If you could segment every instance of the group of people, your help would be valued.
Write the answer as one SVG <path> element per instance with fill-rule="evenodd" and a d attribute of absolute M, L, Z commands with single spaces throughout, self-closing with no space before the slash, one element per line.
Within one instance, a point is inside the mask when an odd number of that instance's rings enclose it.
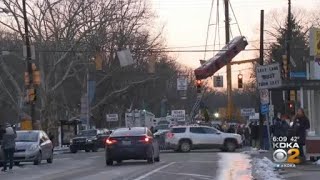
<path fill-rule="evenodd" d="M 4 157 L 3 168 L 1 171 L 7 171 L 7 165 L 9 162 L 9 169 L 10 171 L 13 167 L 13 158 L 15 150 L 15 141 L 16 137 L 17 137 L 15 128 L 10 125 L 11 124 L 6 124 L 5 128 L 0 125 L 0 134 L 1 150 L 3 153 Z"/>
<path fill-rule="evenodd" d="M 270 127 L 269 131 L 270 133 L 268 136 L 268 130 L 267 123 L 268 122 L 264 121 L 263 128 L 263 142 L 260 146 L 260 133 L 259 129 L 260 129 L 258 121 L 253 121 L 246 125 L 244 129 L 238 130 L 238 134 L 242 135 L 244 139 L 244 145 L 251 146 L 254 148 L 268 150 L 271 148 L 269 138 L 275 137 L 287 137 L 288 142 L 290 142 L 291 137 L 298 137 L 297 140 L 298 146 L 299 144 L 300 157 L 303 161 L 305 159 L 305 155 L 303 147 L 305 146 L 307 131 L 310 127 L 310 122 L 302 108 L 300 108 L 295 115 L 290 118 L 288 115 L 282 115 L 279 112 L 273 121 L 273 124 L 268 127 Z"/>

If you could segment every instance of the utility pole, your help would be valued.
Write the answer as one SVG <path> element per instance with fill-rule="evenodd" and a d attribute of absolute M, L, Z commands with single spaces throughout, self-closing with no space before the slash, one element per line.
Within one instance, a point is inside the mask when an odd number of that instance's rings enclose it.
<path fill-rule="evenodd" d="M 231 69 L 231 65 L 232 64 L 228 63 L 226 68 L 227 70 L 227 116 L 228 120 L 231 120 L 232 112 L 232 103 L 233 105 L 232 98 L 232 80 Z M 226 44 L 228 44 L 230 40 L 230 30 L 229 7 L 229 0 L 224 0 L 225 10 L 225 30 L 226 40 Z"/>
<path fill-rule="evenodd" d="M 23 4 L 23 13 L 25 33 L 25 42 L 27 54 L 26 61 L 26 67 L 28 72 L 29 82 L 27 89 L 30 90 L 36 88 L 34 87 L 33 76 L 32 62 L 31 52 L 31 48 L 29 36 L 28 23 L 26 7 L 26 0 L 22 0 Z M 32 129 L 37 129 L 36 125 L 35 116 L 35 107 L 36 95 L 36 91 L 34 90 L 34 100 L 30 101 L 30 113 L 32 124 Z"/>
<path fill-rule="evenodd" d="M 264 64 L 264 10 L 261 10 L 260 27 L 260 55 L 259 64 L 262 65 Z M 260 148 L 262 147 L 263 143 L 263 118 L 261 112 L 261 101 L 260 99 L 259 106 L 259 115 L 260 113 L 259 120 L 259 132 Z"/>
<path fill-rule="evenodd" d="M 290 48 L 291 44 L 292 29 L 291 12 L 291 0 L 288 0 L 288 18 L 287 22 L 288 26 L 287 33 L 286 50 L 287 62 L 287 79 L 290 80 L 290 74 L 291 68 L 290 66 L 291 52 Z M 287 93 L 287 100 L 289 103 L 290 99 L 290 90 L 288 90 Z M 288 102 L 285 102 L 285 107 L 287 107 Z M 287 108 L 284 109 L 288 109 L 288 113 L 290 113 L 290 110 Z"/>

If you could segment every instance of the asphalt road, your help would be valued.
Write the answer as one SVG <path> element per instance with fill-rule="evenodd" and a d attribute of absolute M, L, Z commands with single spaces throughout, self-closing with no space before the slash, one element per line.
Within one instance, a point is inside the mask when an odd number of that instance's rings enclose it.
<path fill-rule="evenodd" d="M 15 166 L 12 172 L 0 172 L 0 179 L 3 180 L 55 180 L 133 180 L 207 180 L 217 179 L 217 173 L 219 157 L 218 152 L 214 151 L 199 151 L 188 153 L 179 153 L 167 152 L 161 153 L 161 159 L 159 163 L 149 164 L 144 161 L 124 161 L 123 163 L 112 166 L 105 166 L 104 151 L 94 153 L 90 152 L 91 153 L 80 152 L 76 154 L 64 154 L 56 155 L 53 164 L 47 164 L 44 160 L 40 166 L 36 166 L 31 163 L 24 163 L 18 167 Z"/>

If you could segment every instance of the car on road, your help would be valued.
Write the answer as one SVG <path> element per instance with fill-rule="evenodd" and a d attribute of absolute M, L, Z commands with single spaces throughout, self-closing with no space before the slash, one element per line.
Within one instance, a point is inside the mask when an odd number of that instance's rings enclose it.
<path fill-rule="evenodd" d="M 113 165 L 113 162 L 121 163 L 124 160 L 146 160 L 150 163 L 156 162 L 160 161 L 160 152 L 159 145 L 157 139 L 153 135 L 151 131 L 146 127 L 133 127 L 131 128 L 120 128 L 115 130 L 109 137 L 106 142 L 105 155 L 106 165 Z"/>
<path fill-rule="evenodd" d="M 207 126 L 192 125 L 190 126 L 176 126 L 172 127 L 165 138 L 165 142 L 167 146 L 176 151 L 188 152 L 193 149 L 220 149 L 223 151 L 227 151 L 232 152 L 241 147 L 242 145 L 242 139 L 240 135 L 232 133 L 225 133 L 218 130 L 216 128 Z"/>
<path fill-rule="evenodd" d="M 169 126 L 169 124 L 161 124 L 163 125 L 159 125 L 155 126 L 154 130 L 156 131 L 154 132 L 160 133 L 164 132 L 170 129 Z"/>
<path fill-rule="evenodd" d="M 75 137 L 70 140 L 70 144 L 69 148 L 72 153 L 77 153 L 78 150 L 85 150 L 86 152 L 90 152 L 90 150 L 94 152 L 97 152 L 99 148 L 104 148 L 106 140 L 109 136 L 109 131 L 105 129 L 89 129 L 91 130 L 86 130 L 80 131 L 80 133 Z"/>
<path fill-rule="evenodd" d="M 19 165 L 20 162 L 33 162 L 35 166 L 41 164 L 42 160 L 46 160 L 48 164 L 53 162 L 53 148 L 54 150 L 53 144 L 46 133 L 44 131 L 40 130 L 29 130 L 27 131 L 17 131 L 16 146 L 16 148 L 14 154 L 14 161 L 15 165 Z"/>

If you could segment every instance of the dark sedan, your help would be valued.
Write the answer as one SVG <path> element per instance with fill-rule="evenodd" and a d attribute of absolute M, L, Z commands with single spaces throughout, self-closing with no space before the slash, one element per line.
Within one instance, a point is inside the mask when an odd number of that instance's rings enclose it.
<path fill-rule="evenodd" d="M 113 165 L 113 162 L 116 161 L 120 163 L 124 160 L 146 160 L 150 163 L 153 163 L 154 161 L 159 162 L 160 160 L 160 151 L 158 141 L 154 139 L 153 135 L 149 129 L 145 127 L 134 127 L 130 128 L 121 128 L 114 131 L 109 137 L 106 141 L 105 155 L 106 159 L 106 165 Z"/>

